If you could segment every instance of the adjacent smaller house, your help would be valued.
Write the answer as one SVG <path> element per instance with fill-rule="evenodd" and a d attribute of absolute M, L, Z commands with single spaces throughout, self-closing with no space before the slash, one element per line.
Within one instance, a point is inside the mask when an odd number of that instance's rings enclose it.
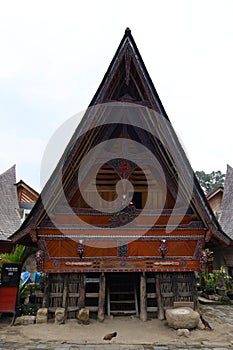
<path fill-rule="evenodd" d="M 215 189 L 212 191 L 207 195 L 207 199 L 209 203 L 211 208 L 215 215 L 218 220 L 220 220 L 221 212 L 222 200 L 223 196 L 224 188 L 223 186 L 220 186 L 216 189 Z"/>
<path fill-rule="evenodd" d="M 228 164 L 225 180 L 223 195 L 221 207 L 221 212 L 220 223 L 223 230 L 232 240 L 233 238 L 233 168 L 229 165 Z M 224 252 L 225 264 L 228 268 L 230 273 L 233 274 L 233 255 L 232 246 L 225 248 Z"/>
<path fill-rule="evenodd" d="M 20 226 L 22 222 L 30 211 L 38 197 L 38 193 L 25 183 L 21 180 L 16 185 L 16 171 L 15 165 L 0 175 L 0 202 L 1 200 L 0 209 L 0 253 L 7 253 L 12 251 L 12 243 L 9 238 Z"/>

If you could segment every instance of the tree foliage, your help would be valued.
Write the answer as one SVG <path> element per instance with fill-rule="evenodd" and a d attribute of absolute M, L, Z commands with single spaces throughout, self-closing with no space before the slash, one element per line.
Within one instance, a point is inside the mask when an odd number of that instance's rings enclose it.
<path fill-rule="evenodd" d="M 225 178 L 225 174 L 222 174 L 221 171 L 212 171 L 212 172 L 208 174 L 203 171 L 196 171 L 195 174 L 197 177 L 201 186 L 207 196 L 210 192 L 211 192 L 219 187 L 224 185 Z"/>
<path fill-rule="evenodd" d="M 19 262 L 24 263 L 28 257 L 36 251 L 35 248 L 23 246 L 24 245 L 17 245 L 12 253 L 6 253 L 0 254 L 0 266 L 5 262 Z"/>

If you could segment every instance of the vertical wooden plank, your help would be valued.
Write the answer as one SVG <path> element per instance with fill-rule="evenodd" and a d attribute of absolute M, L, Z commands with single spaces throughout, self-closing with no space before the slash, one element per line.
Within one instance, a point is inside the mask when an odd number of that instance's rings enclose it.
<path fill-rule="evenodd" d="M 51 276 L 49 275 L 44 288 L 44 293 L 42 301 L 42 308 L 48 308 L 50 306 L 49 303 L 49 298 L 50 288 L 51 280 Z"/>
<path fill-rule="evenodd" d="M 110 298 L 110 288 L 108 284 L 107 291 L 107 314 L 109 317 L 111 313 Z"/>
<path fill-rule="evenodd" d="M 155 279 L 155 283 L 157 299 L 158 311 L 158 319 L 160 320 L 164 320 L 165 317 L 164 310 L 162 302 L 162 298 L 161 294 L 160 285 L 159 275 L 157 274 L 156 273 Z"/>
<path fill-rule="evenodd" d="M 146 320 L 147 322 L 147 302 L 146 285 L 146 281 L 145 272 L 143 272 L 143 273 L 140 277 L 140 319 L 145 322 Z"/>
<path fill-rule="evenodd" d="M 104 273 L 102 273 L 100 277 L 99 290 L 98 308 L 98 315 L 97 317 L 99 321 L 104 321 L 105 309 L 104 310 L 105 304 L 105 300 L 106 282 L 106 278 Z"/>
<path fill-rule="evenodd" d="M 134 292 L 135 306 L 136 314 L 137 318 L 139 315 L 138 302 L 137 295 L 136 284 L 134 280 Z"/>
<path fill-rule="evenodd" d="M 66 309 L 67 304 L 68 288 L 68 275 L 66 274 L 64 278 L 63 292 L 62 299 L 62 307 Z"/>
<path fill-rule="evenodd" d="M 80 274 L 79 291 L 79 298 L 78 303 L 79 309 L 84 308 L 85 306 L 85 276 L 84 274 Z"/>

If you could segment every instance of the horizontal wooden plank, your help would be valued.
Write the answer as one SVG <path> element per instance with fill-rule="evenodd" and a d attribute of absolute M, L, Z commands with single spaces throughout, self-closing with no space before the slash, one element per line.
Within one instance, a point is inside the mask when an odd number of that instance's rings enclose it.
<path fill-rule="evenodd" d="M 179 292 L 178 290 L 178 294 L 183 297 L 190 297 L 194 294 L 191 292 Z"/>
<path fill-rule="evenodd" d="M 61 292 L 58 293 L 57 291 L 57 293 L 53 292 L 52 292 L 48 295 L 50 295 L 50 298 L 54 298 L 57 297 L 58 298 L 63 296 L 63 293 Z"/>
<path fill-rule="evenodd" d="M 158 308 L 156 307 L 147 307 L 147 312 L 154 312 L 158 310 Z"/>
<path fill-rule="evenodd" d="M 147 298 L 157 298 L 157 297 L 156 293 L 147 293 Z"/>
<path fill-rule="evenodd" d="M 93 293 L 95 292 L 91 293 L 85 293 L 85 297 L 88 298 L 97 298 L 99 295 L 99 293 Z"/>
<path fill-rule="evenodd" d="M 113 314 L 136 314 L 136 310 L 111 310 L 110 313 Z"/>
<path fill-rule="evenodd" d="M 101 279 L 97 278 L 86 278 L 85 281 L 87 283 L 99 283 L 99 280 Z"/>
<path fill-rule="evenodd" d="M 68 296 L 70 298 L 79 298 L 79 293 L 69 293 Z"/>
<path fill-rule="evenodd" d="M 80 310 L 79 309 L 79 307 L 77 306 L 68 306 L 67 309 L 68 312 L 72 312 Z"/>
<path fill-rule="evenodd" d="M 135 300 L 122 300 L 118 301 L 120 300 L 116 301 L 112 300 L 109 302 L 112 304 L 135 304 Z"/>
<path fill-rule="evenodd" d="M 173 302 L 173 306 L 174 308 L 185 307 L 189 307 L 193 309 L 194 309 L 194 302 L 188 301 L 176 301 L 178 302 Z"/>
<path fill-rule="evenodd" d="M 174 293 L 172 292 L 162 292 L 161 295 L 162 293 L 162 297 L 166 298 L 167 296 L 167 298 L 175 296 L 174 295 Z"/>

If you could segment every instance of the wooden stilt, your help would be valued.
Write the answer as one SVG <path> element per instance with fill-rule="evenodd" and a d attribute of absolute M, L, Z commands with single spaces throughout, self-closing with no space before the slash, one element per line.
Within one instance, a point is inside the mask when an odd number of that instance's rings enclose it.
<path fill-rule="evenodd" d="M 106 280 L 105 275 L 103 272 L 100 277 L 99 291 L 98 308 L 98 316 L 97 316 L 99 321 L 104 321 L 105 309 L 105 298 L 106 284 Z"/>
<path fill-rule="evenodd" d="M 143 321 L 147 321 L 147 300 L 146 285 L 146 281 L 145 272 L 143 272 L 143 273 L 140 277 L 140 319 Z"/>
<path fill-rule="evenodd" d="M 160 285 L 159 275 L 157 273 L 155 279 L 155 280 L 157 300 L 158 312 L 158 319 L 160 320 L 164 320 L 165 317 L 164 310 L 162 302 L 162 298 L 161 294 Z"/>
<path fill-rule="evenodd" d="M 63 292 L 62 299 L 62 307 L 66 309 L 67 303 L 68 287 L 68 276 L 66 273 L 64 280 Z"/>
<path fill-rule="evenodd" d="M 84 308 L 85 306 L 85 276 L 84 274 L 80 274 L 79 291 L 79 298 L 78 303 L 79 309 Z"/>
<path fill-rule="evenodd" d="M 49 276 L 47 281 L 46 282 L 44 289 L 44 292 L 42 302 L 42 308 L 48 308 L 49 306 L 49 297 L 50 289 L 51 277 Z"/>

